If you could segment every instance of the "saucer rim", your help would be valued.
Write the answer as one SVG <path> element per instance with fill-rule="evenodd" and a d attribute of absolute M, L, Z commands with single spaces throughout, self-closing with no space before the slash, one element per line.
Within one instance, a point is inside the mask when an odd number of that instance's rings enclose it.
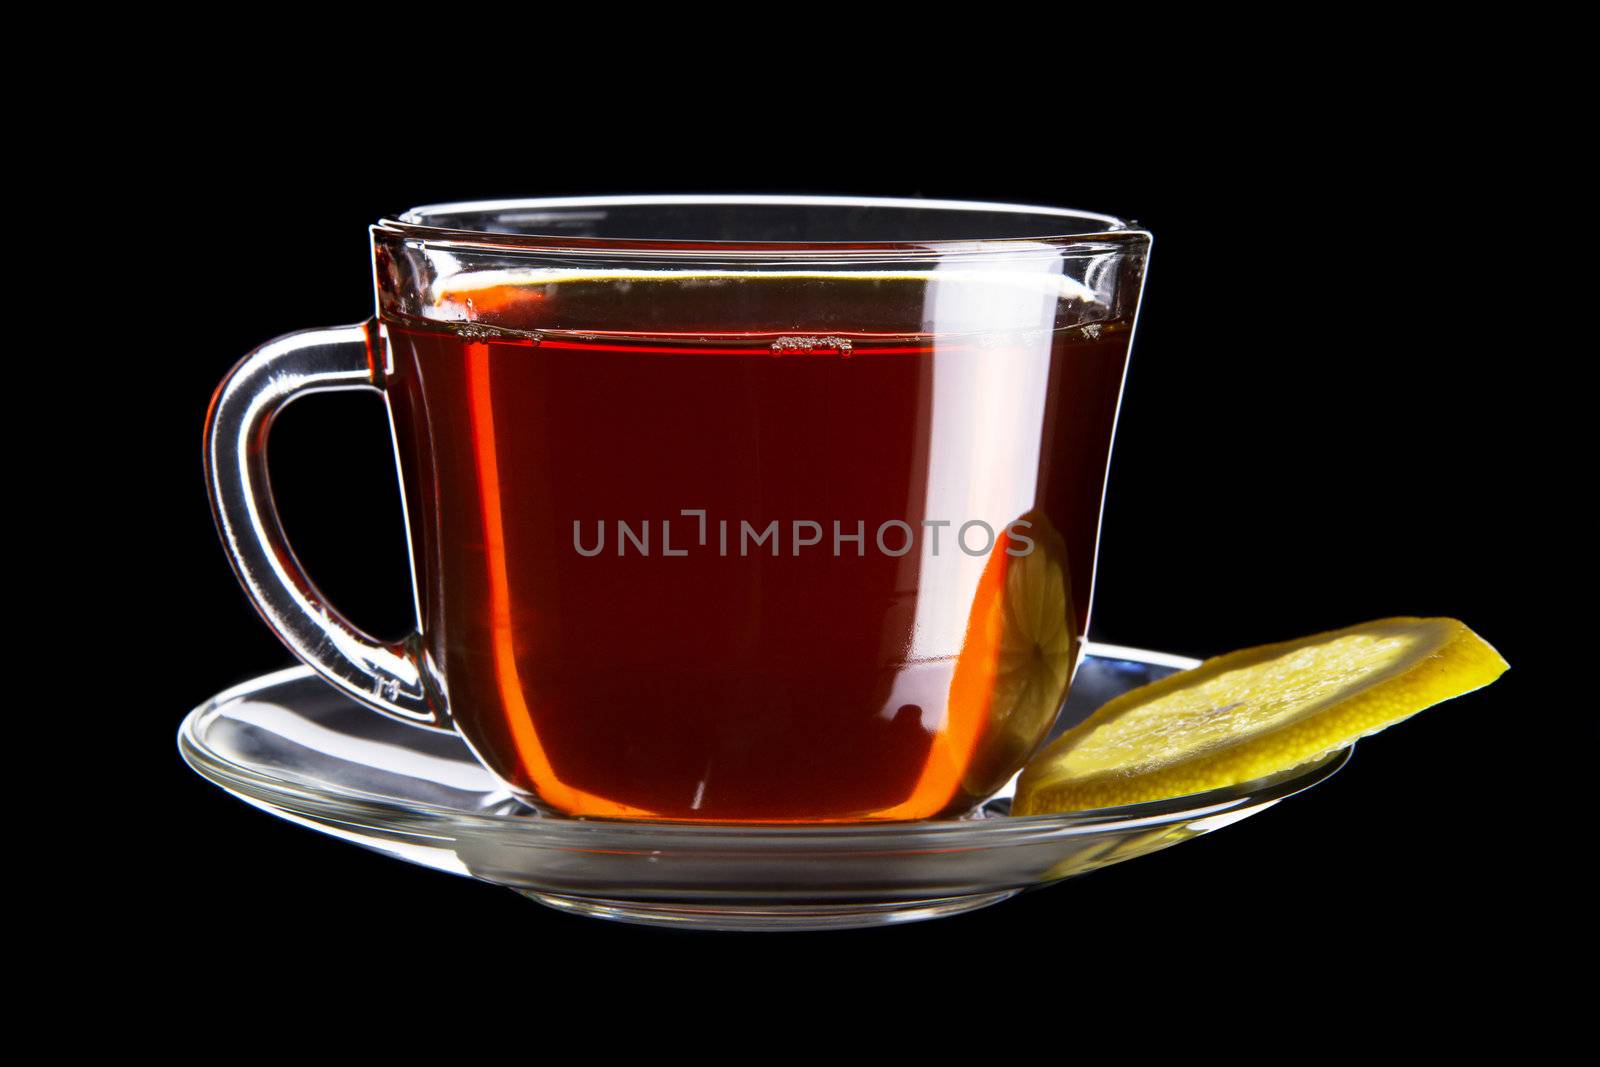
<path fill-rule="evenodd" d="M 731 838 L 746 846 L 768 841 L 783 847 L 805 842 L 882 846 L 886 839 L 909 838 L 955 845 L 965 838 L 992 847 L 1021 838 L 1068 836 L 1220 816 L 1240 808 L 1256 809 L 1305 790 L 1333 776 L 1348 763 L 1355 746 L 1350 744 L 1284 771 L 1247 782 L 1193 794 L 1107 808 L 1023 816 L 979 811 L 964 818 L 875 822 L 746 824 L 660 820 L 601 819 L 545 813 L 494 814 L 420 801 L 406 801 L 322 781 L 313 782 L 291 772 L 268 774 L 217 754 L 202 741 L 201 724 L 233 701 L 279 686 L 318 677 L 310 666 L 295 665 L 253 677 L 217 693 L 186 714 L 177 732 L 178 749 L 185 763 L 201 777 L 249 802 L 302 814 L 377 819 L 392 827 L 401 822 L 489 833 L 567 839 L 594 845 L 594 838 L 669 837 L 681 844 L 728 842 Z M 1085 656 L 1185 669 L 1201 662 L 1192 658 L 1123 646 L 1085 642 Z"/>

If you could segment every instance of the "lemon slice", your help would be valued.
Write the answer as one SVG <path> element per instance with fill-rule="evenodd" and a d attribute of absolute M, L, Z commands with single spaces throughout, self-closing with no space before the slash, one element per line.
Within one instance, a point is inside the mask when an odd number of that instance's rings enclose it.
<path fill-rule="evenodd" d="M 1293 769 L 1394 724 L 1434 704 L 1489 684 L 1508 667 L 1497 651 L 1453 618 L 1390 618 L 1291 641 L 1237 651 L 1121 695 L 1055 741 L 1022 771 L 1012 808 L 1016 815 L 1083 810 L 1180 796 L 1233 785 Z"/>
<path fill-rule="evenodd" d="M 1037 511 L 1025 514 L 1015 524 L 1032 543 L 1027 549 L 1006 535 L 998 538 L 972 609 L 965 646 L 952 682 L 952 704 L 982 705 L 973 718 L 981 724 L 960 787 L 967 798 L 985 798 L 1006 782 L 1044 739 L 1064 702 L 1079 646 L 1071 598 L 1064 541 L 1049 519 Z"/>

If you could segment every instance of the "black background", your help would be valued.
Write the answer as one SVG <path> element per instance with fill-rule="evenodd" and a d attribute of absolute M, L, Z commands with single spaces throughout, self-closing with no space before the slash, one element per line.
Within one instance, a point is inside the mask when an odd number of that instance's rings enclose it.
<path fill-rule="evenodd" d="M 1538 556 L 1559 551 L 1527 531 L 1536 430 L 1526 259 L 1484 242 L 1510 222 L 1484 199 L 1510 190 L 1477 135 L 1493 94 L 1465 74 L 1448 94 L 1427 80 L 1356 94 L 1351 81 L 1288 88 L 1276 70 L 1204 93 L 1176 91 L 1149 108 L 1057 92 L 962 95 L 959 106 L 861 112 L 846 94 L 758 106 L 662 104 L 640 115 L 609 101 L 533 98 L 511 120 L 449 136 L 450 108 L 424 121 L 389 97 L 276 105 L 256 98 L 222 129 L 175 120 L 158 94 L 114 148 L 162 233 L 136 255 L 143 303 L 118 332 L 117 375 L 94 375 L 115 447 L 96 482 L 136 528 L 108 564 L 127 610 L 104 654 L 136 682 L 119 712 L 119 767 L 136 778 L 147 832 L 129 832 L 134 871 L 114 880 L 119 942 L 239 961 L 267 988 L 317 974 L 342 990 L 408 988 L 421 996 L 538 998 L 542 982 L 648 1004 L 736 995 L 774 1005 L 947 1000 L 973 1007 L 995 995 L 1070 1004 L 1153 988 L 1258 995 L 1325 982 L 1335 961 L 1361 968 L 1364 1002 L 1391 1001 L 1412 989 L 1509 981 L 1498 959 L 1530 939 L 1529 925 L 1567 907 L 1572 881 L 1522 854 L 1521 833 L 1544 789 L 1520 758 L 1514 729 L 1536 715 L 1541 634 L 1528 596 Z M 1366 743 L 1333 781 L 1224 832 L 959 918 L 889 930 L 763 937 L 636 929 L 560 915 L 504 891 L 383 859 L 252 810 L 187 771 L 172 743 L 181 715 L 214 691 L 290 661 L 238 590 L 214 533 L 200 474 L 200 427 L 213 386 L 250 347 L 291 329 L 361 321 L 372 308 L 366 225 L 415 203 L 490 197 L 672 191 L 845 193 L 1011 200 L 1104 210 L 1143 222 L 1156 236 L 1108 491 L 1093 638 L 1200 656 L 1395 614 L 1457 616 L 1495 644 L 1514 668 L 1492 688 L 1437 708 Z M 382 634 L 407 628 L 407 571 L 385 415 L 377 397 L 343 394 L 294 404 L 273 434 L 275 489 L 295 546 L 320 584 L 353 619 Z M 1565 705 L 1540 711 L 1541 747 L 1593 745 L 1589 711 Z"/>

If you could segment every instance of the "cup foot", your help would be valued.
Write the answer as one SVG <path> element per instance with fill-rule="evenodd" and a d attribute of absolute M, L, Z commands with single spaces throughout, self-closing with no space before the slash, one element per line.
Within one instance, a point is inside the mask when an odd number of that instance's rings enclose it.
<path fill-rule="evenodd" d="M 516 890 L 523 895 L 560 911 L 642 925 L 729 931 L 801 931 L 860 928 L 912 922 L 955 915 L 983 908 L 1014 896 L 1019 889 L 951 897 L 898 901 L 848 904 L 766 905 L 730 905 L 627 901 Z"/>

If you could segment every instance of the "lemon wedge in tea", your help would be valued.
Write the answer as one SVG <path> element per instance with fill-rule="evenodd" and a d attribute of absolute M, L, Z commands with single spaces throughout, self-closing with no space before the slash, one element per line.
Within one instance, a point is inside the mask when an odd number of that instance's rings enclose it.
<path fill-rule="evenodd" d="M 974 723 L 978 734 L 960 785 L 964 802 L 978 803 L 1003 785 L 1048 734 L 1065 697 L 1080 644 L 1073 610 L 1064 539 L 1044 514 L 1036 511 L 1021 515 L 996 542 L 971 608 L 963 651 L 957 661 L 950 689 L 951 714 Z M 1011 532 L 1019 530 L 1032 542 L 1025 550 Z"/>
<path fill-rule="evenodd" d="M 1051 744 L 1029 763 L 1020 776 L 1012 809 L 1018 815 L 1084 810 L 1176 797 L 1239 784 L 1302 766 L 1433 705 L 1487 685 L 1507 669 L 1507 663 L 1489 644 L 1457 620 L 1442 618 L 1389 618 L 1290 641 L 1236 651 L 1118 696 Z"/>

